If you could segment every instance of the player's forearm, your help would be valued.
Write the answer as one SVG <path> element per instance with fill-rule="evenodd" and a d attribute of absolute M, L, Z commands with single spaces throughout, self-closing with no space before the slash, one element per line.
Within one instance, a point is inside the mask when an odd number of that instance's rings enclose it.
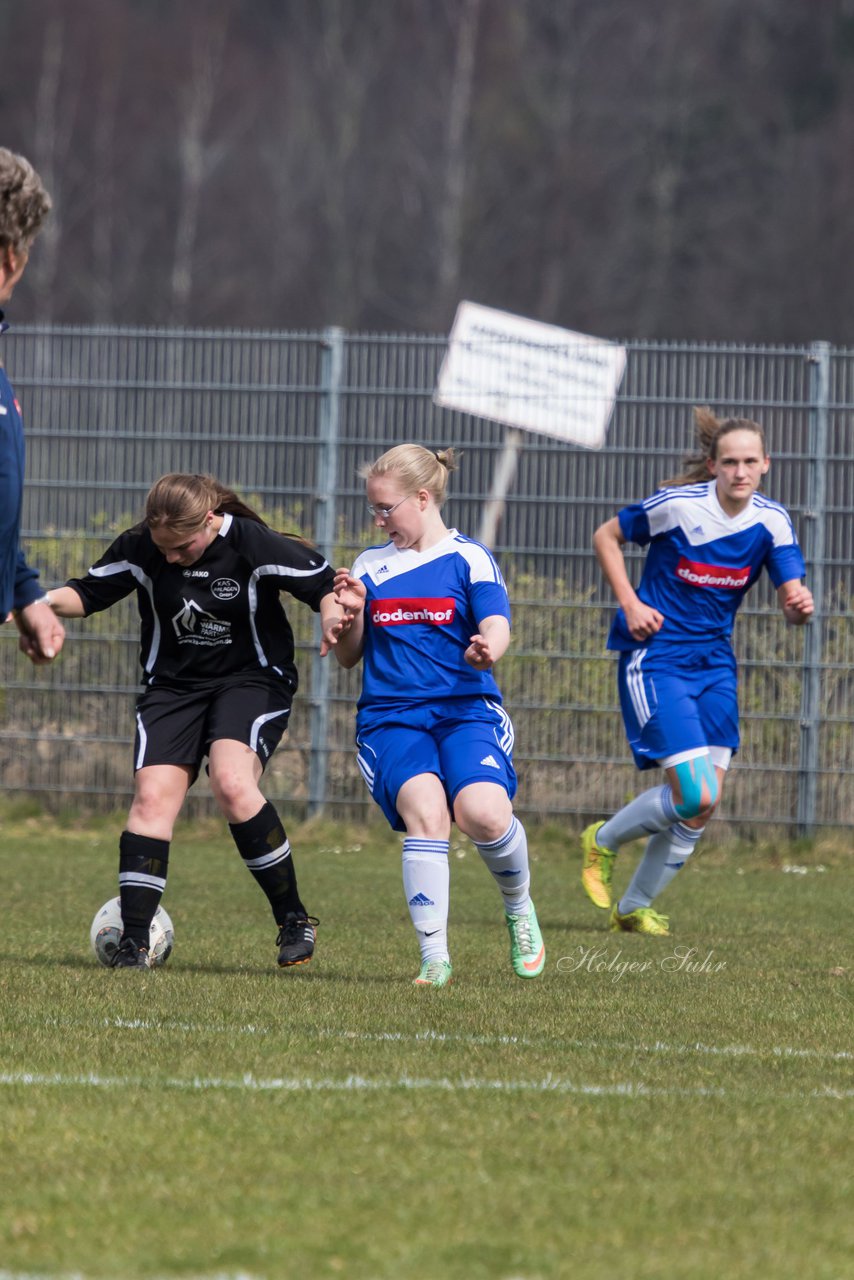
<path fill-rule="evenodd" d="M 488 644 L 490 658 L 493 663 L 497 662 L 503 657 L 509 646 L 510 640 L 510 627 L 506 618 L 501 615 L 492 615 L 479 622 L 479 633 Z"/>
<path fill-rule="evenodd" d="M 47 595 L 47 601 L 55 614 L 59 617 L 70 618 L 81 618 L 86 616 L 84 606 L 80 596 L 73 588 L 67 587 L 51 588 Z"/>
<path fill-rule="evenodd" d="M 623 543 L 619 534 L 619 522 L 615 519 L 599 527 L 594 535 L 593 542 L 594 550 L 601 570 L 613 593 L 618 604 L 624 609 L 636 603 L 638 598 L 627 573 L 623 551 Z"/>
<path fill-rule="evenodd" d="M 363 612 L 353 616 L 349 629 L 339 635 L 333 651 L 338 662 L 344 669 L 349 669 L 357 665 L 362 656 L 364 647 L 364 617 Z"/>
<path fill-rule="evenodd" d="M 344 611 L 337 601 L 333 593 L 331 592 L 321 599 L 319 607 L 321 622 L 324 629 L 337 623 L 340 623 L 344 616 Z"/>

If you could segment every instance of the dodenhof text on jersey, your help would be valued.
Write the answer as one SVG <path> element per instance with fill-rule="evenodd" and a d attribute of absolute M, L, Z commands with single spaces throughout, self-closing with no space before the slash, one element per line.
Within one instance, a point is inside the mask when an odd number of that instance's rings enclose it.
<path fill-rule="evenodd" d="M 373 625 L 384 626 L 405 625 L 415 623 L 426 623 L 432 625 L 447 625 L 453 622 L 455 615 L 456 601 L 452 598 L 373 600 L 370 605 L 370 618 Z"/>

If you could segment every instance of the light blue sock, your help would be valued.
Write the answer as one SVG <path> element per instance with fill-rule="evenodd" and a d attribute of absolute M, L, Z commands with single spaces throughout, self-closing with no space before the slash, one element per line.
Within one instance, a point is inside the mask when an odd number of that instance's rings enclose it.
<path fill-rule="evenodd" d="M 669 884 L 693 852 L 705 828 L 693 829 L 682 823 L 677 823 L 667 829 L 654 834 L 649 840 L 642 858 L 636 869 L 627 891 L 619 901 L 618 910 L 622 916 L 640 908 L 650 906 L 653 901 Z"/>
<path fill-rule="evenodd" d="M 615 851 L 626 842 L 661 831 L 677 822 L 679 818 L 672 801 L 672 788 L 668 783 L 641 793 L 621 809 L 597 831 L 596 840 L 598 845 Z"/>
<path fill-rule="evenodd" d="M 422 961 L 435 958 L 449 959 L 447 932 L 449 901 L 449 841 L 405 837 L 403 844 L 403 883 L 411 919 L 418 938 Z"/>
<path fill-rule="evenodd" d="M 526 831 L 514 815 L 508 830 L 498 840 L 487 844 L 477 844 L 478 851 L 496 881 L 504 900 L 505 913 L 515 915 L 527 914 L 530 904 L 530 875 Z"/>

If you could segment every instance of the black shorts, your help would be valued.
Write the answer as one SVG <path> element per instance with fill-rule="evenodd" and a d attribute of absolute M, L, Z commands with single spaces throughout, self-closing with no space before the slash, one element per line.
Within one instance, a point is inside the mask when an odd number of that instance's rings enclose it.
<path fill-rule="evenodd" d="M 167 764 L 191 767 L 196 775 L 213 742 L 223 739 L 238 740 L 255 751 L 264 767 L 286 731 L 294 693 L 289 681 L 262 673 L 238 682 L 207 682 L 197 687 L 154 686 L 141 693 L 136 705 L 136 732 L 134 746 L 134 771 L 146 766 Z"/>

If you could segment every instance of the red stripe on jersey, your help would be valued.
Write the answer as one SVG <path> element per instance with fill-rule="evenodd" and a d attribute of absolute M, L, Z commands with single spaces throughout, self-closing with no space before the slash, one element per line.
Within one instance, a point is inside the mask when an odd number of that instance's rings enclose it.
<path fill-rule="evenodd" d="M 691 561 L 682 556 L 676 567 L 676 574 L 683 581 L 692 586 L 707 588 L 740 589 L 746 586 L 750 575 L 750 566 L 735 568 L 711 565 Z"/>
<path fill-rule="evenodd" d="M 417 624 L 440 625 L 448 625 L 454 621 L 456 601 L 452 598 L 404 598 L 385 600 L 373 600 L 370 605 L 370 619 L 374 626 L 392 626 Z"/>

